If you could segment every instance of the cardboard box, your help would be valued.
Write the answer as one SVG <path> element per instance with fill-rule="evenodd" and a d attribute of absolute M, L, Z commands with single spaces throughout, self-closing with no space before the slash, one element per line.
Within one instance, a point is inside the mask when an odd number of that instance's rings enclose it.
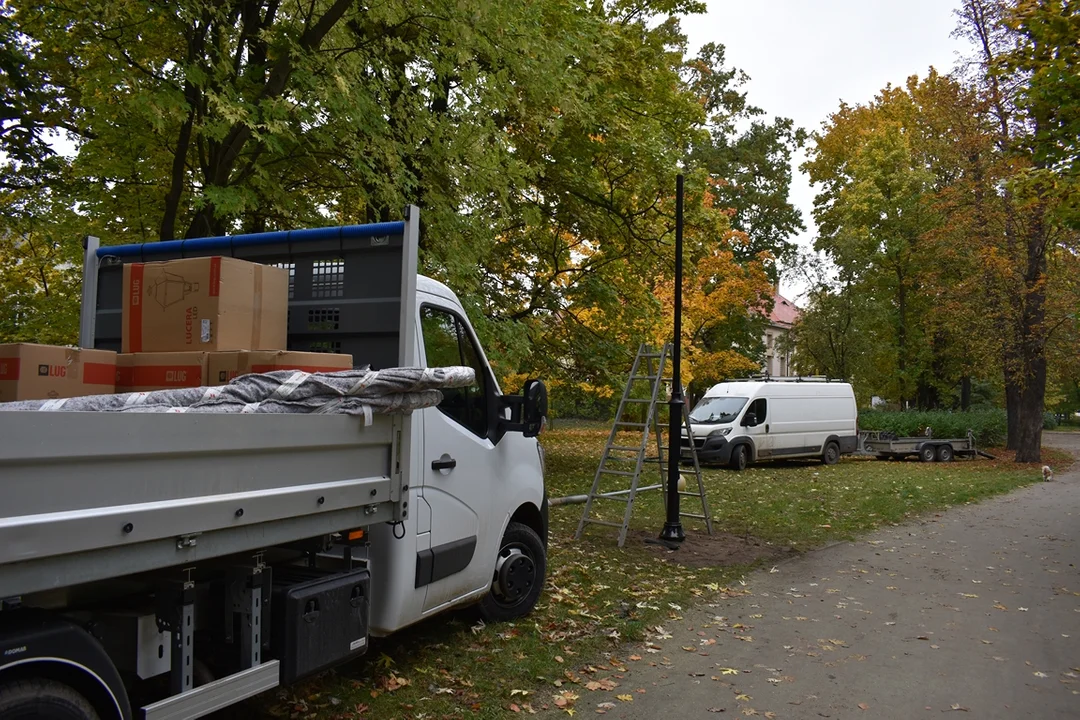
<path fill-rule="evenodd" d="M 0 402 L 62 398 L 113 393 L 116 369 L 116 353 L 104 350 L 81 349 L 25 343 L 0 345 Z"/>
<path fill-rule="evenodd" d="M 292 369 L 310 372 L 331 372 L 352 368 L 352 355 L 285 351 L 235 351 L 231 352 L 182 352 L 121 354 L 116 357 L 116 392 L 139 392 L 177 388 L 224 385 L 239 375 Z"/>
<path fill-rule="evenodd" d="M 209 384 L 209 353 L 201 352 L 163 352 L 151 353 L 119 354 L 116 359 L 115 381 L 117 393 L 137 392 L 205 386 Z"/>
<path fill-rule="evenodd" d="M 252 373 L 262 373 L 280 370 L 302 370 L 308 372 L 333 372 L 353 368 L 353 359 L 351 355 L 307 352 L 281 351 L 244 351 L 238 352 L 213 353 L 210 358 L 210 384 L 215 385 L 223 384 L 240 375 Z"/>
<path fill-rule="evenodd" d="M 288 300 L 288 270 L 217 256 L 148 263 L 125 264 L 123 270 L 122 353 L 147 352 L 212 351 L 259 349 L 276 350 L 286 348 Z"/>

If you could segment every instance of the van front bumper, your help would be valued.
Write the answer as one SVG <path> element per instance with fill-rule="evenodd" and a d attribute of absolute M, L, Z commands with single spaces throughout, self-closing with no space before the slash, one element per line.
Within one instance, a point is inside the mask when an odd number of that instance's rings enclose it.
<path fill-rule="evenodd" d="M 703 464 L 725 464 L 729 463 L 732 447 L 726 437 L 721 435 L 715 436 L 706 436 L 704 444 L 697 451 L 698 463 Z M 681 447 L 681 460 L 688 463 L 693 461 L 689 447 Z"/>

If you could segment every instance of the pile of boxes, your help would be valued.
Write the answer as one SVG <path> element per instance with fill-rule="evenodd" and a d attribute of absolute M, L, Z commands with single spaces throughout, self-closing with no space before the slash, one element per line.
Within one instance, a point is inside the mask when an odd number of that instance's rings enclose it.
<path fill-rule="evenodd" d="M 124 265 L 122 353 L 21 343 L 0 346 L 0 402 L 218 385 L 225 384 L 238 375 L 296 368 L 310 372 L 330 372 L 352 368 L 352 355 L 287 351 L 288 270 L 230 258 L 210 257 Z"/>

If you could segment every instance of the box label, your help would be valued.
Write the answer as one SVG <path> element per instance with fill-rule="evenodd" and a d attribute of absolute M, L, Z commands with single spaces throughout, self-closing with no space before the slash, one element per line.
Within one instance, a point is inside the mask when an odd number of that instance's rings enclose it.
<path fill-rule="evenodd" d="M 209 284 L 208 293 L 210 297 L 218 297 L 220 293 L 221 261 L 221 257 L 215 256 L 210 258 L 209 279 Z"/>
<path fill-rule="evenodd" d="M 144 265 L 140 263 L 130 264 L 130 281 L 128 289 L 130 306 L 129 319 L 127 330 L 130 343 L 130 351 L 135 352 L 141 351 L 143 343 L 142 338 L 143 317 L 141 300 L 144 283 Z"/>
<path fill-rule="evenodd" d="M 350 642 L 350 651 L 354 651 L 359 649 L 365 647 L 367 643 L 367 638 L 363 637 Z"/>
<path fill-rule="evenodd" d="M 20 358 L 7 358 L 0 360 L 0 381 L 15 381 L 19 379 L 20 373 Z"/>

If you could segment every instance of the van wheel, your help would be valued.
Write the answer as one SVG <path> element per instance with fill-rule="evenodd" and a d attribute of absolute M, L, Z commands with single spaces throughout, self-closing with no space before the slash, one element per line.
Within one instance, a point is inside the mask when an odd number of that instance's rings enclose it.
<path fill-rule="evenodd" d="M 730 460 L 730 466 L 733 470 L 740 471 L 744 470 L 746 468 L 748 461 L 748 452 L 746 444 L 740 444 L 733 448 Z"/>
<path fill-rule="evenodd" d="M 835 441 L 831 441 L 826 444 L 823 452 L 822 459 L 823 464 L 828 465 L 834 465 L 839 461 L 840 455 L 840 450 L 838 445 Z"/>
<path fill-rule="evenodd" d="M 954 453 L 951 445 L 945 444 L 938 447 L 936 453 L 936 459 L 940 462 L 949 462 L 953 460 Z"/>
<path fill-rule="evenodd" d="M 546 553 L 541 539 L 533 529 L 521 523 L 511 522 L 505 531 L 496 561 L 491 587 L 479 605 L 480 615 L 487 622 L 507 621 L 527 615 L 534 607 L 543 589 L 546 567 Z"/>
<path fill-rule="evenodd" d="M 99 716 L 89 701 L 74 689 L 67 685 L 56 681 L 43 679 L 29 679 L 14 681 L 0 685 L 0 716 L 6 720 L 99 720 Z"/>
<path fill-rule="evenodd" d="M 923 446 L 919 451 L 919 460 L 922 462 L 933 462 L 936 458 L 936 450 L 933 445 Z"/>

